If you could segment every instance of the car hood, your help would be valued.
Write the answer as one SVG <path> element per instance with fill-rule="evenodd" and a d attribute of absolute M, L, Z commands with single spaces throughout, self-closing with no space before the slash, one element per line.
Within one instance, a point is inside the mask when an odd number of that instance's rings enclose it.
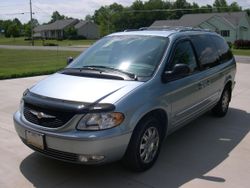
<path fill-rule="evenodd" d="M 43 80 L 39 82 L 34 86 L 30 90 L 31 92 L 41 96 L 69 101 L 84 102 L 92 103 L 97 101 L 101 103 L 109 103 L 113 104 L 125 95 L 136 88 L 144 82 L 118 80 L 104 79 L 92 78 L 75 76 L 67 75 L 56 73 Z"/>

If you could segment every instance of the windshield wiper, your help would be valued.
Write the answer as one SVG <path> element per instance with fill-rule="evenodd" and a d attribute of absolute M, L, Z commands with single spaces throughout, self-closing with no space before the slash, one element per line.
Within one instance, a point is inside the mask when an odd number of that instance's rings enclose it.
<path fill-rule="evenodd" d="M 68 75 L 77 76 L 83 76 L 97 78 L 116 79 L 119 80 L 125 80 L 123 76 L 115 74 L 111 74 L 105 71 L 97 69 L 94 70 L 95 69 L 75 68 L 66 68 L 61 71 L 60 72 L 60 73 Z M 85 71 L 86 70 L 93 70 L 95 71 Z M 83 69 L 84 71 L 82 71 Z"/>
<path fill-rule="evenodd" d="M 104 69 L 107 70 L 107 69 L 112 71 L 119 72 L 126 75 L 134 80 L 135 80 L 139 79 L 136 77 L 138 76 L 133 73 L 128 72 L 118 69 L 117 69 L 113 67 L 95 65 L 91 65 L 89 66 L 85 66 L 81 67 L 84 68 L 92 70 L 103 71 L 100 69 Z"/>

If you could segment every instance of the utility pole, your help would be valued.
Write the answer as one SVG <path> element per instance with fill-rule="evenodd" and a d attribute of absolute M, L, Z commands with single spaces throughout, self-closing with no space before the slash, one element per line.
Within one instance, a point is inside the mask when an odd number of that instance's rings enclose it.
<path fill-rule="evenodd" d="M 33 22 L 32 13 L 33 15 L 32 8 L 32 1 L 30 0 L 30 20 L 31 34 L 31 38 L 32 46 L 34 46 L 34 42 L 33 33 Z"/>

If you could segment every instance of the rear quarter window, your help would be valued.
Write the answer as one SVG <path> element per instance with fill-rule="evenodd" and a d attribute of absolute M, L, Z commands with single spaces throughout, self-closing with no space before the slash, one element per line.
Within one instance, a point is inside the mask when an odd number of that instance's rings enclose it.
<path fill-rule="evenodd" d="M 197 57 L 200 64 L 202 68 L 210 68 L 215 66 L 219 64 L 219 56 L 218 49 L 215 43 L 209 35 L 196 35 L 191 37 L 195 49 L 197 53 Z"/>
<path fill-rule="evenodd" d="M 220 60 L 220 63 L 224 63 L 232 59 L 233 57 L 232 53 L 227 43 L 224 39 L 217 36 L 211 36 L 213 42 L 214 40 L 216 47 L 217 47 Z"/>

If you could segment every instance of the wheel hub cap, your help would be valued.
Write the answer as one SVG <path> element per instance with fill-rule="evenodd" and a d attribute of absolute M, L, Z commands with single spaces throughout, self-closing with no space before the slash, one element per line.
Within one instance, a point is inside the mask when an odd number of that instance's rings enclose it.
<path fill-rule="evenodd" d="M 222 99 L 222 108 L 224 112 L 228 107 L 229 103 L 229 96 L 228 92 L 225 92 Z"/>
<path fill-rule="evenodd" d="M 140 147 L 140 155 L 141 159 L 144 163 L 148 163 L 152 161 L 154 158 L 158 150 L 159 144 L 159 135 L 158 130 L 154 127 L 149 127 L 145 132 L 141 140 Z"/>

